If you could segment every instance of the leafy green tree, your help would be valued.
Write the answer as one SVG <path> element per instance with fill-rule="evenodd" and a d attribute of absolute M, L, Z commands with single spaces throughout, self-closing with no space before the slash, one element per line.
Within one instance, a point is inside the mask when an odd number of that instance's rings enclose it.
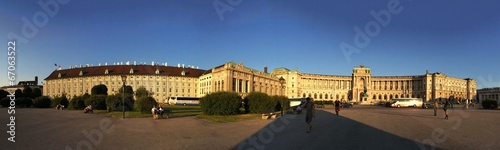
<path fill-rule="evenodd" d="M 32 91 L 33 91 L 29 86 L 25 86 L 22 92 L 23 93 L 23 97 L 30 98 L 32 97 Z"/>
<path fill-rule="evenodd" d="M 42 92 L 40 88 L 34 88 L 31 95 L 32 95 L 32 98 L 36 98 L 42 96 Z"/>
<path fill-rule="evenodd" d="M 122 99 L 122 94 L 114 94 L 116 95 L 111 95 L 107 96 L 106 101 L 106 105 L 115 111 L 122 111 L 122 107 L 124 102 L 125 104 L 125 110 L 128 111 L 132 111 L 134 107 L 134 103 L 133 96 L 130 94 L 125 94 L 125 99 Z"/>
<path fill-rule="evenodd" d="M 86 96 L 82 95 L 82 96 L 73 97 L 69 102 L 69 106 L 67 106 L 71 109 L 78 110 L 82 110 L 86 107 L 85 104 L 85 99 L 86 99 L 91 96 Z"/>
<path fill-rule="evenodd" d="M 151 95 L 152 95 L 152 93 L 148 91 L 145 87 L 142 86 L 138 88 L 135 92 L 136 99 L 138 99 L 142 97 L 147 97 Z"/>
<path fill-rule="evenodd" d="M 1 90 L 0 88 L 0 99 L 2 99 L 8 96 L 10 93 L 4 90 Z"/>
<path fill-rule="evenodd" d="M 252 113 L 261 113 L 269 111 L 274 109 L 276 105 L 276 102 L 269 96 L 265 93 L 259 92 L 253 92 L 251 93 L 245 97 L 244 102 L 246 106 L 245 108 L 249 108 L 245 111 Z"/>
<path fill-rule="evenodd" d="M 106 105 L 106 97 L 108 96 L 104 95 L 92 95 L 87 99 L 85 101 L 85 106 L 92 104 L 93 108 L 97 110 L 106 110 L 107 106 Z"/>
<path fill-rule="evenodd" d="M 94 86 L 91 90 L 91 95 L 108 95 L 108 90 L 107 86 L 103 84 L 101 84 Z"/>
<path fill-rule="evenodd" d="M 3 107 L 9 107 L 10 105 L 11 100 L 10 99 L 9 97 L 5 97 L 1 99 L 0 100 L 0 105 Z"/>
<path fill-rule="evenodd" d="M 16 90 L 15 91 L 15 97 L 16 99 L 24 97 L 23 94 L 22 90 L 18 89 Z"/>
<path fill-rule="evenodd" d="M 51 101 L 50 97 L 44 96 L 36 98 L 33 102 L 34 107 L 41 108 L 50 108 L 51 106 Z"/>
<path fill-rule="evenodd" d="M 51 106 L 54 107 L 55 107 L 60 104 L 64 106 L 66 108 L 68 108 L 69 102 L 67 96 L 66 98 L 66 94 L 63 93 L 62 96 L 58 97 L 55 97 L 52 101 L 52 102 Z"/>
<path fill-rule="evenodd" d="M 242 98 L 237 93 L 231 92 L 214 92 L 216 93 L 211 93 L 206 95 L 200 99 L 200 105 L 203 113 L 209 115 L 234 115 L 239 113 L 239 109 L 241 106 Z"/>
<path fill-rule="evenodd" d="M 276 108 L 274 109 L 278 110 L 281 110 L 282 106 L 284 111 L 288 110 L 290 107 L 290 100 L 285 96 L 280 96 L 274 95 L 276 96 L 272 96 L 272 100 L 273 98 L 274 100 L 277 104 L 276 103 Z"/>
<path fill-rule="evenodd" d="M 148 96 L 138 98 L 135 102 L 135 110 L 140 112 L 143 113 L 151 113 L 151 111 L 152 107 L 157 105 L 157 104 L 156 100 L 152 97 Z"/>
<path fill-rule="evenodd" d="M 133 96 L 134 93 L 133 88 L 130 86 L 125 86 L 125 94 L 132 94 Z M 123 87 L 124 86 L 120 87 L 119 92 L 121 95 L 123 92 Z"/>
<path fill-rule="evenodd" d="M 493 107 L 495 109 L 499 108 L 498 107 L 498 101 L 493 99 L 487 99 L 482 101 L 482 105 L 483 109 L 491 109 Z"/>

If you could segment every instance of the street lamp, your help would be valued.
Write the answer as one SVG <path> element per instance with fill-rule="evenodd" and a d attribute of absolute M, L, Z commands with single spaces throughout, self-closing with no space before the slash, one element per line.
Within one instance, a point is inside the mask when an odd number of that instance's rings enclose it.
<path fill-rule="evenodd" d="M 127 77 L 126 75 L 122 75 L 121 78 L 123 83 L 122 90 L 123 88 L 122 97 L 122 113 L 123 113 L 122 115 L 122 119 L 125 119 L 125 111 L 124 109 L 125 105 L 124 101 L 125 95 L 125 86 Z"/>
<path fill-rule="evenodd" d="M 283 92 L 285 80 L 283 77 L 280 77 L 279 81 L 281 85 L 281 96 L 284 96 Z M 283 116 L 283 111 L 284 105 L 282 100 L 281 105 L 281 116 Z"/>

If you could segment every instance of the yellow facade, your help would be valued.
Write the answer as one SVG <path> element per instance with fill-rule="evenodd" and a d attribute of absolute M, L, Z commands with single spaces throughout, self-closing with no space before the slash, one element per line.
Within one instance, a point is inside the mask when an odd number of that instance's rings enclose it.
<path fill-rule="evenodd" d="M 279 68 L 274 70 L 272 74 L 278 77 L 282 77 L 286 79 L 286 95 L 291 98 L 306 97 L 311 97 L 317 100 L 335 100 L 335 99 L 348 101 L 349 100 L 365 104 L 369 104 L 383 101 L 387 101 L 393 98 L 421 98 L 428 101 L 433 99 L 433 86 L 435 89 L 434 99 L 442 99 L 452 97 L 463 99 L 473 99 L 476 94 L 476 81 L 471 79 L 463 79 L 450 77 L 440 73 L 437 73 L 414 76 L 371 76 L 371 69 L 362 65 L 354 68 L 351 76 L 325 75 L 311 74 L 301 73 L 296 70 L 291 71 L 285 68 Z"/>
<path fill-rule="evenodd" d="M 426 100 L 439 99 L 453 97 L 459 99 L 473 99 L 476 95 L 476 81 L 470 78 L 464 79 L 451 77 L 441 73 L 436 73 L 413 76 L 371 76 L 371 69 L 362 65 L 354 68 L 351 76 L 330 75 L 310 74 L 284 68 L 278 68 L 269 73 L 266 68 L 262 71 L 246 67 L 241 63 L 228 62 L 217 67 L 207 70 L 166 66 L 129 66 L 125 65 L 117 66 L 103 66 L 83 68 L 76 68 L 54 71 L 46 80 L 44 87 L 43 94 L 52 97 L 61 95 L 65 93 L 70 97 L 90 93 L 92 86 L 103 84 L 108 87 L 108 94 L 116 94 L 122 85 L 121 76 L 126 74 L 127 78 L 126 85 L 130 85 L 134 90 L 142 86 L 153 93 L 153 97 L 159 101 L 163 101 L 173 96 L 192 97 L 201 97 L 212 92 L 223 91 L 235 92 L 244 97 L 254 91 L 266 93 L 270 95 L 284 95 L 290 98 L 312 97 L 316 100 L 349 100 L 365 104 L 375 103 L 381 101 L 387 101 L 393 98 L 421 98 Z M 279 82 L 281 77 L 286 81 L 282 84 Z"/>

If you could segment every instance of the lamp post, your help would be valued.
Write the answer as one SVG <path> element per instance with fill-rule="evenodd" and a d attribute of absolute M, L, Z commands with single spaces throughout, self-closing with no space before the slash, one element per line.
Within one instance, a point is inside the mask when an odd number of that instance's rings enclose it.
<path fill-rule="evenodd" d="M 283 92 L 285 80 L 283 77 L 280 77 L 279 81 L 281 85 L 281 96 L 284 96 Z M 284 105 L 282 100 L 281 105 L 281 116 L 285 115 L 284 114 L 283 111 Z"/>
<path fill-rule="evenodd" d="M 126 75 L 122 75 L 121 78 L 123 83 L 122 88 L 123 89 L 122 94 L 122 119 L 125 119 L 125 111 L 124 109 L 125 105 L 124 101 L 125 95 L 125 86 L 127 77 Z"/>

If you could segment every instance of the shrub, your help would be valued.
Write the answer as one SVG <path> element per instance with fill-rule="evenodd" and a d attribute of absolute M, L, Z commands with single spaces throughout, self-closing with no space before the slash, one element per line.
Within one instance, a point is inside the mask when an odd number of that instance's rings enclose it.
<path fill-rule="evenodd" d="M 78 96 L 73 98 L 72 98 L 70 102 L 69 100 L 69 104 L 68 108 L 76 110 L 82 110 L 86 107 L 85 103 L 85 99 L 87 99 L 83 96 Z"/>
<path fill-rule="evenodd" d="M 64 95 L 60 97 L 55 97 L 52 101 L 52 105 L 50 106 L 55 108 L 58 105 L 60 104 L 64 106 L 65 108 L 69 108 L 68 107 L 69 102 L 66 96 Z"/>
<path fill-rule="evenodd" d="M 484 109 L 491 109 L 492 104 L 495 109 L 499 108 L 498 107 L 498 103 L 497 100 L 487 99 L 482 101 L 482 105 Z"/>
<path fill-rule="evenodd" d="M 9 97 L 4 97 L 6 98 L 2 98 L 0 101 L 0 105 L 3 107 L 9 107 L 10 105 L 10 101 L 11 101 Z"/>
<path fill-rule="evenodd" d="M 93 108 L 96 110 L 106 110 L 107 106 L 106 108 L 106 95 L 92 95 L 87 99 L 85 101 L 85 106 L 89 106 L 88 105 L 92 104 Z"/>
<path fill-rule="evenodd" d="M 270 97 L 265 93 L 257 92 L 253 92 L 246 96 L 244 100 L 245 105 L 249 105 L 245 107 L 248 108 L 247 112 L 254 113 L 261 113 L 266 112 L 270 110 L 273 110 L 276 105 L 276 102 Z"/>
<path fill-rule="evenodd" d="M 46 96 L 43 96 L 39 97 L 34 100 L 33 101 L 33 106 L 39 108 L 50 108 L 51 106 L 51 98 Z"/>
<path fill-rule="evenodd" d="M 33 103 L 33 100 L 30 98 L 18 98 L 14 101 L 16 102 L 16 106 L 19 107 L 31 107 Z"/>
<path fill-rule="evenodd" d="M 289 109 L 290 107 L 290 101 L 287 97 L 283 96 L 272 96 L 272 100 L 273 98 L 276 103 L 276 107 L 275 110 L 281 110 L 282 105 L 283 106 L 283 110 L 285 111 Z"/>
<path fill-rule="evenodd" d="M 122 99 L 122 94 L 117 94 L 113 95 L 109 95 L 106 99 L 106 106 L 110 107 L 113 111 L 122 111 L 123 100 Z M 126 94 L 125 97 L 124 101 L 125 103 L 125 110 L 128 111 L 132 111 L 134 104 L 133 96 L 130 94 Z"/>
<path fill-rule="evenodd" d="M 156 107 L 157 103 L 156 101 L 153 97 L 147 96 L 149 97 L 141 97 L 136 100 L 134 106 L 136 111 L 138 111 L 142 113 L 151 113 L 152 106 L 155 105 Z"/>
<path fill-rule="evenodd" d="M 9 94 L 10 96 L 10 93 L 6 91 L 0 89 L 0 99 L 6 98 Z"/>
<path fill-rule="evenodd" d="M 103 84 L 98 84 L 100 85 L 97 85 L 93 87 L 92 87 L 91 91 L 91 95 L 108 95 L 107 90 L 108 92 L 108 90 L 107 86 Z"/>
<path fill-rule="evenodd" d="M 211 93 L 207 95 L 206 95 L 200 99 L 200 105 L 203 113 L 209 115 L 234 115 L 239 113 L 239 109 L 241 106 L 242 98 L 237 93 L 231 92 L 214 92 L 216 93 Z"/>

